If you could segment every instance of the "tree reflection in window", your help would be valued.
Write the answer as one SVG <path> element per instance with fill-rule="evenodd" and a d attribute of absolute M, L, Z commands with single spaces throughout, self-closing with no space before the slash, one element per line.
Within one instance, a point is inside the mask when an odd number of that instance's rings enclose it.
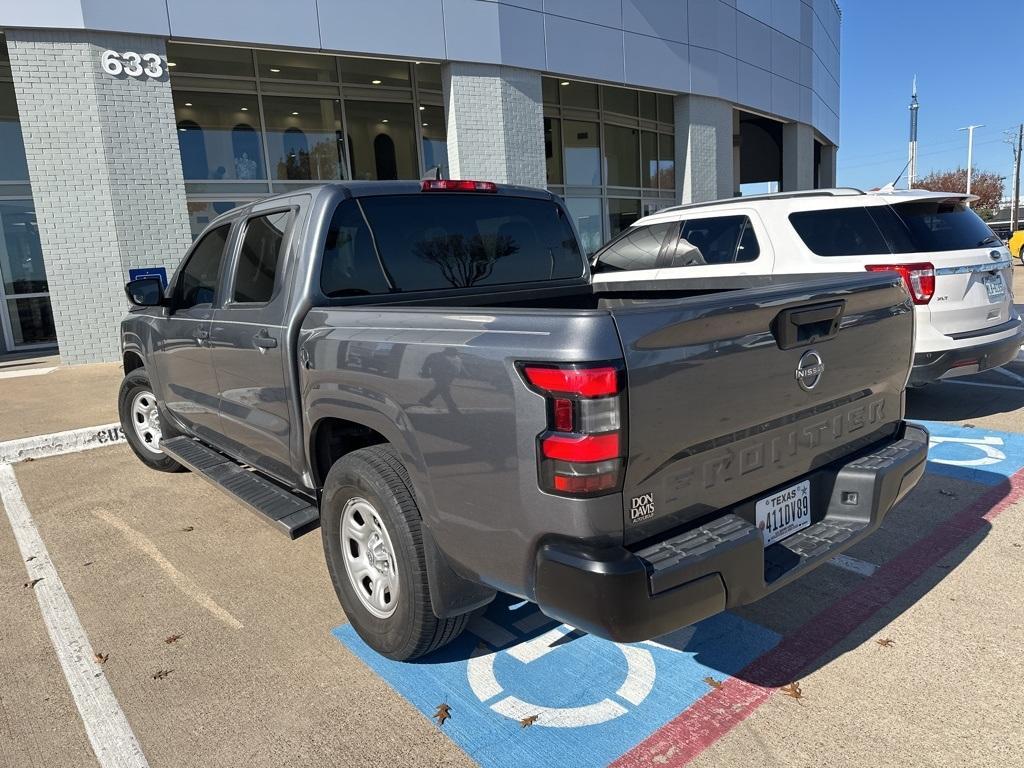
<path fill-rule="evenodd" d="M 519 252 L 519 247 L 511 236 L 499 234 L 489 235 L 475 235 L 467 239 L 463 234 L 446 234 L 418 241 L 413 250 L 420 259 L 436 265 L 448 283 L 455 288 L 470 287 L 490 277 L 498 260 Z"/>

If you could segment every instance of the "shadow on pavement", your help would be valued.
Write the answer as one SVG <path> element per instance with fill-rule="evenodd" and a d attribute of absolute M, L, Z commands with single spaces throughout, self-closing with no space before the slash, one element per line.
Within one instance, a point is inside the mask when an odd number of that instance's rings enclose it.
<path fill-rule="evenodd" d="M 907 419 L 946 421 L 960 421 L 1016 411 L 1024 407 L 1024 386 L 1017 391 L 1012 389 L 965 386 L 949 382 L 934 384 L 921 388 L 907 390 Z M 1002 384 L 1013 383 L 1008 379 L 997 383 Z"/>

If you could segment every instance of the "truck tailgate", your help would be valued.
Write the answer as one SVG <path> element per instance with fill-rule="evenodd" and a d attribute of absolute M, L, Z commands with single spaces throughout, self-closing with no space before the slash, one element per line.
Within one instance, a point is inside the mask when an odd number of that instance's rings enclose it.
<path fill-rule="evenodd" d="M 760 497 L 810 471 L 894 433 L 903 413 L 903 391 L 913 356 L 914 318 L 911 304 L 898 276 L 879 274 L 839 276 L 681 299 L 604 299 L 604 306 L 612 312 L 623 347 L 628 379 L 628 457 L 623 493 L 625 542 L 634 543 L 752 498 Z"/>

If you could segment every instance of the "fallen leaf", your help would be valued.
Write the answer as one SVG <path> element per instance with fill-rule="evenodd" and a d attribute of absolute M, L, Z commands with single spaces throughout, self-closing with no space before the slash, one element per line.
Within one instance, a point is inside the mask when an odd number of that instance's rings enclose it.
<path fill-rule="evenodd" d="M 102 665 L 106 663 L 110 655 L 98 652 L 94 654 L 94 658 L 98 664 Z"/>
<path fill-rule="evenodd" d="M 36 559 L 36 555 L 35 557 L 34 555 L 29 557 L 24 561 L 26 562 L 30 562 Z"/>
<path fill-rule="evenodd" d="M 25 588 L 34 588 L 37 584 L 43 580 L 43 576 L 39 578 L 36 578 L 24 583 L 23 586 Z"/>
<path fill-rule="evenodd" d="M 93 561 L 88 561 L 84 563 L 83 562 L 83 567 L 91 566 L 93 563 Z"/>
<path fill-rule="evenodd" d="M 526 728 L 532 725 L 537 722 L 539 715 L 530 715 L 519 720 L 521 728 Z"/>
<path fill-rule="evenodd" d="M 940 489 L 939 492 L 941 495 L 952 498 L 957 498 L 957 494 L 955 492 L 943 489 Z"/>
<path fill-rule="evenodd" d="M 977 427 L 974 424 L 968 423 L 963 424 L 964 428 L 973 429 Z"/>
<path fill-rule="evenodd" d="M 1020 548 L 1023 546 L 1019 543 L 1014 543 L 1011 545 L 1015 548 Z"/>
<path fill-rule="evenodd" d="M 795 681 L 778 689 L 785 695 L 789 696 L 797 700 L 801 699 L 803 695 L 799 681 Z"/>
<path fill-rule="evenodd" d="M 187 526 L 181 529 L 184 532 L 190 532 L 194 531 L 194 526 Z"/>
<path fill-rule="evenodd" d="M 437 705 L 437 710 L 433 716 L 437 721 L 439 727 L 443 727 L 445 721 L 451 717 L 450 712 L 450 707 L 446 702 L 441 704 Z"/>
<path fill-rule="evenodd" d="M 164 639 L 166 644 L 172 644 L 178 641 L 183 635 L 177 634 L 173 634 Z"/>
<path fill-rule="evenodd" d="M 159 670 L 151 676 L 152 678 L 157 680 L 167 678 L 174 670 Z"/>
<path fill-rule="evenodd" d="M 876 639 L 876 643 L 883 647 L 890 647 L 895 645 L 895 641 L 889 638 L 880 638 Z"/>
<path fill-rule="evenodd" d="M 713 688 L 717 689 L 722 687 L 723 683 L 710 676 L 706 676 L 703 680 L 706 684 Z"/>

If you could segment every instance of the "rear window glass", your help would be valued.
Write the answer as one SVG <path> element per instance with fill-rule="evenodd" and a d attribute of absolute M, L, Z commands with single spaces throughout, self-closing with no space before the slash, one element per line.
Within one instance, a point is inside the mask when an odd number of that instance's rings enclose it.
<path fill-rule="evenodd" d="M 552 201 L 496 195 L 423 193 L 418 195 L 399 195 L 361 198 L 361 203 L 373 233 L 382 262 L 398 291 L 432 290 L 507 284 L 582 277 L 585 261 L 579 250 L 573 228 L 559 206 Z"/>
<path fill-rule="evenodd" d="M 956 201 L 917 201 L 892 205 L 893 209 L 906 226 L 915 245 L 915 251 L 945 251 L 975 248 L 997 243 L 997 239 L 992 231 L 973 210 L 967 207 L 965 203 Z"/>
<path fill-rule="evenodd" d="M 345 200 L 338 205 L 327 232 L 321 272 L 321 289 L 327 297 L 340 297 L 387 293 L 390 289 L 374 248 L 372 237 L 357 203 L 353 200 Z"/>
<path fill-rule="evenodd" d="M 790 222 L 807 247 L 818 256 L 849 256 L 889 254 L 891 249 L 866 208 L 856 207 L 791 213 L 789 217 Z"/>
<path fill-rule="evenodd" d="M 663 222 L 646 226 L 631 227 L 622 233 L 597 254 L 596 261 L 597 272 L 652 269 L 656 267 L 659 255 L 669 230 L 674 227 L 674 222 Z"/>

